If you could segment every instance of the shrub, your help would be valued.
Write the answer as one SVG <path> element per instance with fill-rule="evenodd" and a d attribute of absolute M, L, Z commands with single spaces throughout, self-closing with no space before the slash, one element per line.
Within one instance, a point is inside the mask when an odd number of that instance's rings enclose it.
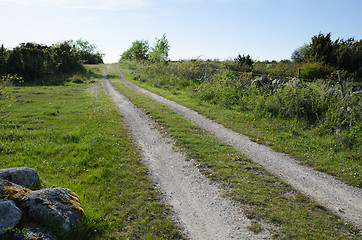
<path fill-rule="evenodd" d="M 35 43 L 23 43 L 11 50 L 7 50 L 2 46 L 0 49 L 0 75 L 4 75 L 9 74 L 22 76 L 27 81 L 61 73 L 67 73 L 75 71 L 84 70 L 82 63 L 84 62 L 89 63 L 98 63 L 102 62 L 102 54 L 94 52 L 94 45 L 89 46 L 88 41 L 84 42 L 83 50 L 78 50 L 81 48 L 76 48 L 73 41 L 63 41 L 65 42 L 57 43 L 50 47 Z M 86 48 L 91 48 L 93 52 L 89 52 Z"/>
<path fill-rule="evenodd" d="M 301 67 L 301 74 L 303 79 L 308 79 L 312 80 L 319 79 L 323 79 L 327 78 L 327 76 L 331 75 L 331 74 L 334 70 L 334 68 L 319 62 L 312 62 L 308 63 L 303 63 Z"/>
<path fill-rule="evenodd" d="M 257 62 L 254 64 L 253 71 L 254 73 L 261 74 L 269 75 L 272 77 L 282 78 L 291 77 L 297 77 L 298 69 L 300 69 L 301 65 L 302 64 L 294 62 L 287 61 L 289 60 L 285 60 L 283 61 L 277 62 L 275 61 L 271 62 L 267 61 L 261 62 Z"/>

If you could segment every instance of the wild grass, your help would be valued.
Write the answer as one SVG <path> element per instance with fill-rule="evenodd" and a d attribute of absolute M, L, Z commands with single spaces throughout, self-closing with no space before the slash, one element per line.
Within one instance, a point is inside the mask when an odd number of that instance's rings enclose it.
<path fill-rule="evenodd" d="M 182 238 L 180 232 L 167 215 L 167 207 L 160 199 L 159 193 L 155 191 L 147 169 L 143 164 L 137 147 L 131 141 L 128 131 L 114 106 L 103 92 L 100 80 L 102 66 L 92 66 L 86 74 L 81 73 L 65 78 L 61 85 L 33 86 L 14 86 L 5 88 L 7 98 L 0 98 L 0 104 L 6 117 L 0 120 L 0 168 L 26 166 L 36 169 L 40 176 L 43 187 L 61 187 L 70 189 L 79 195 L 85 214 L 84 223 L 69 234 L 61 236 L 61 239 L 177 239 Z"/>
<path fill-rule="evenodd" d="M 243 75 L 238 78 L 232 73 L 228 71 L 220 71 L 211 76 L 207 80 L 197 79 L 192 80 L 187 71 L 181 71 L 180 62 L 174 66 L 170 63 L 163 66 L 131 63 L 123 62 L 120 67 L 128 77 L 149 90 L 175 101 L 196 111 L 237 132 L 247 135 L 261 143 L 271 146 L 275 150 L 290 154 L 301 162 L 332 175 L 353 186 L 362 187 L 362 136 L 361 132 L 362 122 L 362 101 L 358 97 L 350 95 L 342 99 L 335 88 L 325 90 L 325 85 L 319 82 L 304 84 L 293 83 L 287 84 L 282 88 L 271 90 L 267 87 L 261 88 L 250 87 L 250 83 L 253 79 L 252 75 Z M 193 69 L 185 65 L 189 72 Z M 194 63 L 194 68 L 199 63 Z M 177 76 L 175 72 L 180 71 Z"/>
<path fill-rule="evenodd" d="M 174 139 L 178 148 L 182 149 L 189 159 L 195 159 L 198 166 L 205 175 L 213 180 L 218 182 L 227 190 L 227 194 L 241 205 L 247 217 L 253 220 L 250 229 L 256 232 L 262 231 L 264 225 L 260 223 L 265 221 L 273 226 L 271 230 L 273 237 L 277 239 L 360 239 L 361 236 L 357 229 L 327 211 L 322 207 L 296 191 L 285 183 L 268 173 L 260 166 L 252 162 L 231 147 L 221 142 L 183 117 L 164 106 L 126 87 L 120 81 L 114 80 L 113 83 L 119 91 L 135 104 L 138 108 L 142 109 L 156 121 L 168 135 Z"/>

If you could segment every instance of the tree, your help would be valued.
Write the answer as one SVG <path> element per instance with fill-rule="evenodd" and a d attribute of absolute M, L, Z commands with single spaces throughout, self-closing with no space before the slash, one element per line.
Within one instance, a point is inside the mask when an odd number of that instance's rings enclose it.
<path fill-rule="evenodd" d="M 326 35 L 325 35 L 321 33 L 316 36 L 312 36 L 312 42 L 310 45 L 309 53 L 308 56 L 309 60 L 313 61 L 314 62 L 321 62 L 325 64 L 331 63 L 333 50 L 333 47 L 331 39 L 331 32 Z"/>
<path fill-rule="evenodd" d="M 341 70 L 346 70 L 350 72 L 355 71 L 353 70 L 357 67 L 353 65 L 352 61 L 353 57 L 353 43 L 355 42 L 354 38 L 350 38 L 346 40 L 342 39 L 337 39 L 333 44 L 333 51 L 332 60 L 331 64 L 337 68 Z"/>
<path fill-rule="evenodd" d="M 96 49 L 97 47 L 93 44 L 89 43 L 89 41 L 80 39 L 78 40 L 76 40 L 75 43 L 72 41 L 70 42 L 73 42 L 76 50 L 79 52 L 84 52 L 93 53 L 91 54 L 96 53 Z"/>
<path fill-rule="evenodd" d="M 6 65 L 7 51 L 3 44 L 2 44 L 0 48 L 0 78 L 1 76 L 6 74 Z"/>
<path fill-rule="evenodd" d="M 124 52 L 123 52 L 121 56 L 121 60 L 135 60 L 140 61 L 147 60 L 148 58 L 149 45 L 147 40 L 135 40 L 137 41 L 133 41 L 131 47 Z"/>
<path fill-rule="evenodd" d="M 74 47 L 77 52 L 82 60 L 84 64 L 94 64 L 103 63 L 103 58 L 104 54 L 100 53 L 101 52 L 96 51 L 97 47 L 96 45 L 92 44 L 87 40 L 84 40 L 80 39 L 75 41 L 71 40 L 67 41 L 68 44 Z"/>
<path fill-rule="evenodd" d="M 237 65 L 238 70 L 243 71 L 251 71 L 253 69 L 253 65 L 254 61 L 251 58 L 249 54 L 245 56 L 243 55 L 242 57 L 239 53 L 237 57 L 237 58 L 234 59 L 234 61 Z"/>
<path fill-rule="evenodd" d="M 293 52 L 291 58 L 293 62 L 298 62 L 296 63 L 305 62 L 307 61 L 310 49 L 310 45 L 309 44 L 305 44 L 301 47 L 300 47 Z"/>
<path fill-rule="evenodd" d="M 252 65 L 254 62 L 251 58 L 249 54 L 245 56 L 243 55 L 242 57 L 240 54 L 236 57 L 238 58 L 235 58 L 235 62 L 239 64 L 241 66 L 245 65 L 252 66 Z"/>
<path fill-rule="evenodd" d="M 132 58 L 132 53 L 131 49 L 129 49 L 125 51 L 121 54 L 121 60 L 131 60 Z"/>
<path fill-rule="evenodd" d="M 156 38 L 155 39 L 155 43 L 154 47 L 151 48 L 150 56 L 150 60 L 156 62 L 168 61 L 168 56 L 170 48 L 170 46 L 167 39 L 165 34 L 163 34 L 163 35 L 160 39 Z"/>
<path fill-rule="evenodd" d="M 362 69 L 361 71 L 362 65 L 362 40 L 353 43 L 353 48 L 352 46 L 353 52 L 352 62 L 355 67 L 355 71 L 357 72 L 359 77 L 362 77 Z"/>
<path fill-rule="evenodd" d="M 149 44 L 147 40 L 137 40 L 133 42 L 132 41 L 132 45 L 130 49 L 131 55 L 130 53 L 131 59 L 133 59 L 139 61 L 147 60 L 148 58 Z"/>

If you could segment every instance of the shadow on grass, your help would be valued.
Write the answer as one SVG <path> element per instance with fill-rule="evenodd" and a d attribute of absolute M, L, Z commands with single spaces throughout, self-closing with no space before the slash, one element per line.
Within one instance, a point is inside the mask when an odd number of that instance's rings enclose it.
<path fill-rule="evenodd" d="M 107 224 L 105 222 L 101 222 L 100 220 L 91 219 L 86 217 L 83 217 L 81 223 L 74 227 L 70 232 L 66 233 L 61 233 L 56 230 L 59 230 L 55 227 L 50 231 L 59 237 L 58 238 L 58 239 L 63 240 L 75 239 L 80 240 L 84 240 L 95 239 L 103 234 L 106 228 L 107 228 Z"/>

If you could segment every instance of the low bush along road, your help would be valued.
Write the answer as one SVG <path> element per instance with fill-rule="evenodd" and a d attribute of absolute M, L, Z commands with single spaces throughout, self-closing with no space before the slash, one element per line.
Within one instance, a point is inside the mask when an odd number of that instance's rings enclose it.
<path fill-rule="evenodd" d="M 170 135 L 174 136 L 167 128 L 167 123 L 159 117 L 148 107 L 139 103 L 144 101 L 139 99 L 147 97 L 147 101 L 160 103 L 162 108 L 169 108 L 183 121 L 189 120 L 194 124 L 210 133 L 221 141 L 247 156 L 252 161 L 262 166 L 266 170 L 315 201 L 314 206 L 320 209 L 326 208 L 359 228 L 362 226 L 362 204 L 361 199 L 362 193 L 361 189 L 349 186 L 324 173 L 319 172 L 305 166 L 299 165 L 295 160 L 284 154 L 278 153 L 267 147 L 249 140 L 246 136 L 234 132 L 218 124 L 191 110 L 148 91 L 126 80 L 118 69 L 107 66 L 108 71 L 112 73 L 113 78 L 118 75 L 121 81 L 113 81 L 114 85 L 137 106 L 143 109 L 145 113 L 134 109 L 125 97 L 117 92 L 107 79 L 103 83 L 106 90 L 112 97 L 119 110 L 129 125 L 135 140 L 142 149 L 145 158 L 154 180 L 165 195 L 167 202 L 172 205 L 178 219 L 185 228 L 186 232 L 193 238 L 198 239 L 205 236 L 228 239 L 232 237 L 241 238 L 264 238 L 270 235 L 270 231 L 275 233 L 275 228 L 271 225 L 266 224 L 257 217 L 250 223 L 228 202 L 220 199 L 216 189 L 208 189 L 211 185 L 197 173 L 191 165 L 204 165 L 201 163 L 185 162 L 183 154 L 173 150 L 167 139 L 162 138 L 159 132 L 154 129 L 153 125 Z M 205 168 L 200 170 L 211 176 L 221 174 Z M 253 234 L 244 227 L 246 226 L 258 234 Z M 182 148 L 187 152 L 187 148 L 183 144 Z M 150 120 L 153 116 L 154 120 Z"/>

